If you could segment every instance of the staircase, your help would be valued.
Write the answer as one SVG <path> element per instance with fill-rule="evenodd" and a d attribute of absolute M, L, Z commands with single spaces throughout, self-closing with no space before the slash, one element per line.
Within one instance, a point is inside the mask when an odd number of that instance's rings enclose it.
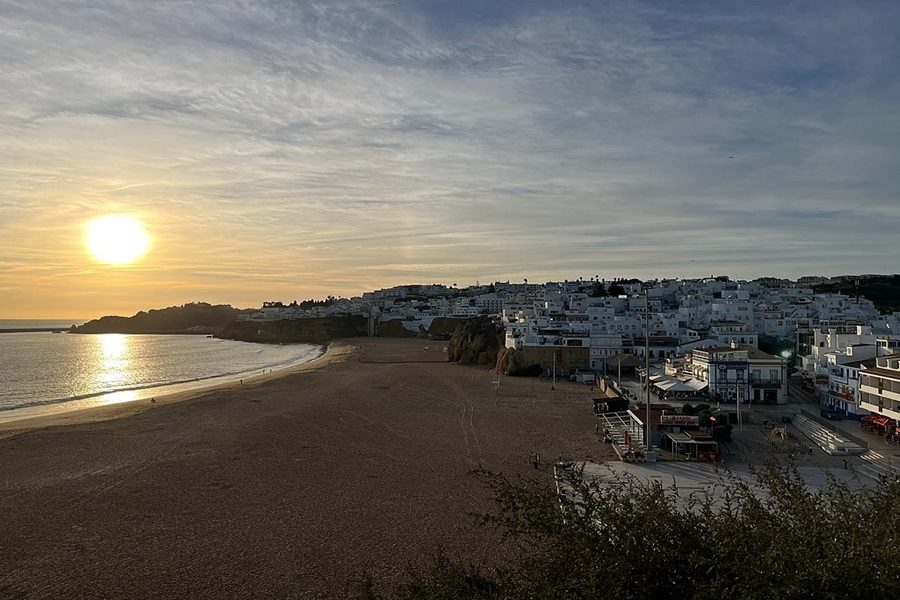
<path fill-rule="evenodd" d="M 638 448 L 643 447 L 643 427 L 635 424 L 629 412 L 624 411 L 620 412 L 602 413 L 599 416 L 601 429 L 608 430 L 612 439 L 615 448 L 620 457 L 625 456 L 630 450 L 626 441 L 626 432 L 631 434 L 631 443 L 633 447 Z"/>
<path fill-rule="evenodd" d="M 828 429 L 819 423 L 801 414 L 797 414 L 791 423 L 802 433 L 825 452 L 831 455 L 861 455 L 867 452 L 865 448 L 853 441 L 845 438 Z"/>

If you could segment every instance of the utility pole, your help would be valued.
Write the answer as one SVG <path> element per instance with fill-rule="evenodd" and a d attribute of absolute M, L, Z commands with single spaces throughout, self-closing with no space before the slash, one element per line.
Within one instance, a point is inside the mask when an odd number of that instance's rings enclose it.
<path fill-rule="evenodd" d="M 649 366 L 650 364 L 649 351 L 650 346 L 649 339 L 650 332 L 649 327 L 649 286 L 645 288 L 645 370 L 646 392 L 646 431 L 645 446 L 648 453 L 651 449 L 651 426 L 650 395 L 650 383 Z"/>
<path fill-rule="evenodd" d="M 551 390 L 555 390 L 556 376 L 556 357 L 557 349 L 555 348 L 553 349 L 552 372 L 552 381 Z"/>

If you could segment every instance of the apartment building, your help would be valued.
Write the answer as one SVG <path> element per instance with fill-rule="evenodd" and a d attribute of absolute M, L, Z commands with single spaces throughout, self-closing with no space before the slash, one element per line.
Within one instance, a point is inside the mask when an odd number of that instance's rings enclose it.
<path fill-rule="evenodd" d="M 750 346 L 742 346 L 735 343 L 725 347 L 700 348 L 692 351 L 689 369 L 693 378 L 709 383 L 708 392 L 711 398 L 723 402 L 783 404 L 787 402 L 787 373 L 785 361 L 779 357 L 768 354 Z"/>
<path fill-rule="evenodd" d="M 875 366 L 864 370 L 859 373 L 860 381 L 859 391 L 860 395 L 860 407 L 867 410 L 876 415 L 892 420 L 895 426 L 900 420 L 900 353 L 877 358 Z"/>

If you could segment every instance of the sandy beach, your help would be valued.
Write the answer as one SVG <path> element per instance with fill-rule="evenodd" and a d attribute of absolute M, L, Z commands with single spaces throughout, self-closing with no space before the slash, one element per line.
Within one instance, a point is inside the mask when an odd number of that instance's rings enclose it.
<path fill-rule="evenodd" d="M 474 527 L 470 513 L 487 509 L 489 493 L 467 473 L 480 465 L 497 471 L 533 474 L 552 484 L 549 463 L 559 456 L 598 460 L 609 453 L 595 438 L 589 387 L 565 383 L 555 391 L 535 379 L 504 378 L 498 390 L 488 370 L 446 363 L 445 343 L 420 340 L 361 339 L 335 343 L 321 359 L 271 377 L 209 391 L 6 424 L 0 430 L 0 598 L 309 598 L 338 596 L 367 570 L 378 583 L 401 579 L 409 561 L 423 560 L 440 547 L 475 561 L 496 559 L 497 545 L 489 530 Z M 545 463 L 537 472 L 526 462 L 530 451 L 539 451 Z"/>

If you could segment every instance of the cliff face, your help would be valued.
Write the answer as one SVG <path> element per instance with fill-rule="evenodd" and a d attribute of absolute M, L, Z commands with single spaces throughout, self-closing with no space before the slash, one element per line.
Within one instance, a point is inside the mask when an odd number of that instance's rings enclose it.
<path fill-rule="evenodd" d="M 448 346 L 448 359 L 452 362 L 492 366 L 496 365 L 498 353 L 503 346 L 504 333 L 502 328 L 492 323 L 490 317 L 479 317 L 464 321 L 456 327 Z"/>
<path fill-rule="evenodd" d="M 223 327 L 244 311 L 226 305 L 212 305 L 205 303 L 193 303 L 181 306 L 139 312 L 131 317 L 107 316 L 93 320 L 70 330 L 74 333 L 211 333 Z"/>
<path fill-rule="evenodd" d="M 433 335 L 452 335 L 458 326 L 466 320 L 456 317 L 438 317 L 432 320 L 430 327 L 428 329 L 428 334 Z"/>
<path fill-rule="evenodd" d="M 314 343 L 323 344 L 336 339 L 367 335 L 367 318 L 362 316 L 348 316 L 307 319 L 268 321 L 232 321 L 215 337 L 251 342 L 278 343 Z"/>
<path fill-rule="evenodd" d="M 517 372 L 522 367 L 521 362 L 521 353 L 516 351 L 514 348 L 507 348 L 503 347 L 498 353 L 495 370 L 498 373 L 508 375 L 512 372 Z"/>
<path fill-rule="evenodd" d="M 384 321 L 379 323 L 377 329 L 377 335 L 380 337 L 404 338 L 417 336 L 417 332 L 410 330 L 403 326 L 403 322 L 399 320 L 391 320 L 389 321 Z"/>
<path fill-rule="evenodd" d="M 495 372 L 502 374 L 513 376 L 533 377 L 540 376 L 543 370 L 540 364 L 533 363 L 528 365 L 523 364 L 525 359 L 525 353 L 514 348 L 509 348 L 503 347 L 498 353 Z"/>

